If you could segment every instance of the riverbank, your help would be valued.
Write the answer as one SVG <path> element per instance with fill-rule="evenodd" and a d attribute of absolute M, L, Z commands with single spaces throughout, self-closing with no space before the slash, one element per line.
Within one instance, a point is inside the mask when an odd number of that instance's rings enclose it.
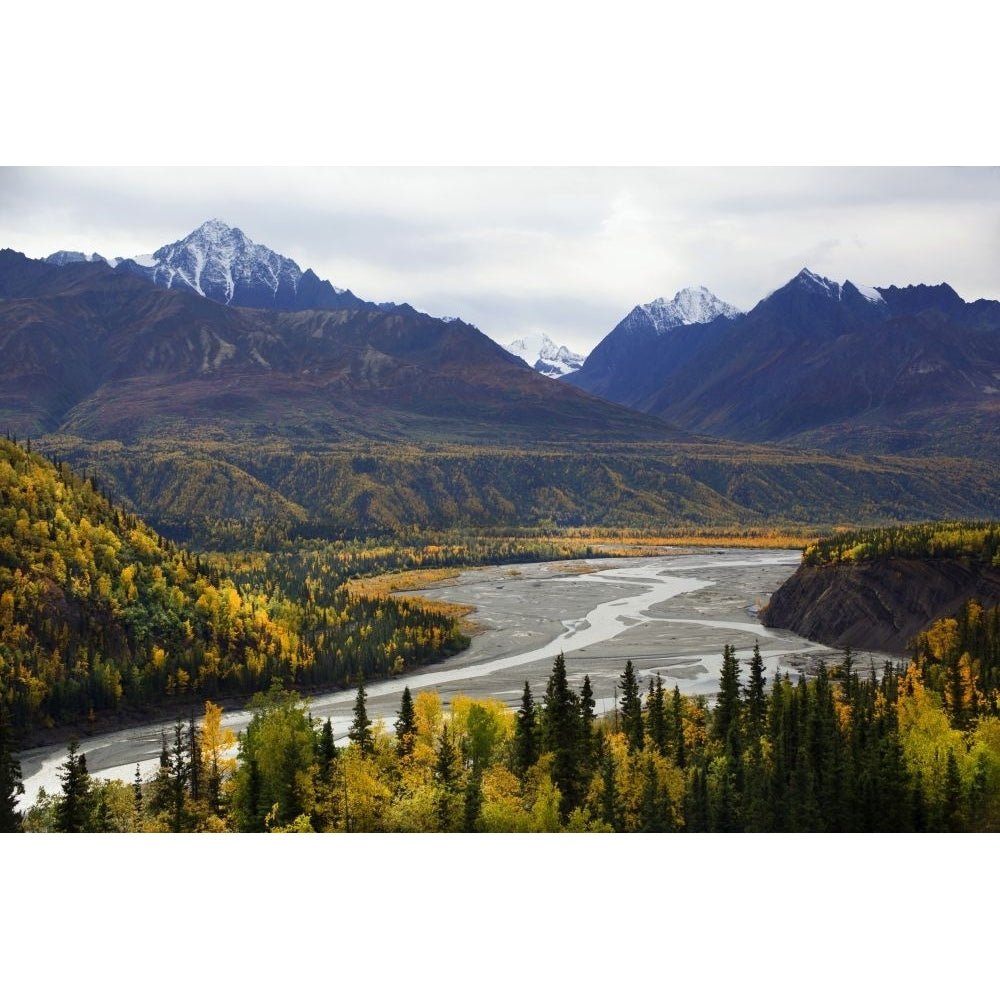
<path fill-rule="evenodd" d="M 519 704 L 526 680 L 540 702 L 556 654 L 564 652 L 569 682 L 578 689 L 585 675 L 589 676 L 599 712 L 614 711 L 620 674 L 631 658 L 643 690 L 658 672 L 669 690 L 676 684 L 682 693 L 710 697 L 716 692 L 724 644 L 731 644 L 744 663 L 758 641 L 770 679 L 778 669 L 795 675 L 810 662 L 835 662 L 843 654 L 785 631 L 764 628 L 756 613 L 799 564 L 799 551 L 766 549 L 715 549 L 679 552 L 653 558 L 589 559 L 584 563 L 527 563 L 470 570 L 447 582 L 449 599 L 475 607 L 470 616 L 482 630 L 467 650 L 443 662 L 367 686 L 369 716 L 391 726 L 404 688 L 437 690 L 446 708 L 455 694 L 500 700 L 513 708 Z M 81 740 L 92 776 L 131 779 L 137 762 L 144 776 L 155 771 L 160 749 L 162 722 Z M 32 751 L 21 756 L 27 802 L 32 802 L 39 786 L 57 789 L 56 769 L 65 756 L 65 745 Z M 312 693 L 309 707 L 315 719 L 330 719 L 337 739 L 343 743 L 350 725 L 356 690 Z M 225 713 L 223 724 L 239 731 L 250 719 L 242 704 Z M 441 594 L 441 583 L 416 593 L 429 598 Z M 866 653 L 857 652 L 858 669 L 867 664 Z"/>

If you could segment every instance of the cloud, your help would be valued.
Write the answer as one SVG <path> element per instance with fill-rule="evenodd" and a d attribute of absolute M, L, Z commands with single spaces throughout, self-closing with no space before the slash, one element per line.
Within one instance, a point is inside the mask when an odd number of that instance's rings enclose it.
<path fill-rule="evenodd" d="M 35 257 L 68 248 L 127 256 L 153 251 L 215 216 L 240 227 L 247 235 L 367 299 L 406 301 L 431 314 L 459 315 L 504 342 L 526 333 L 544 332 L 578 350 L 590 350 L 635 304 L 704 284 L 722 298 L 746 310 L 805 266 L 833 278 L 875 285 L 950 282 L 964 298 L 1000 298 L 998 262 L 1000 173 L 990 168 L 719 168 L 585 167 L 497 168 L 478 167 L 118 168 L 7 168 L 0 172 L 0 229 L 2 241 Z"/>

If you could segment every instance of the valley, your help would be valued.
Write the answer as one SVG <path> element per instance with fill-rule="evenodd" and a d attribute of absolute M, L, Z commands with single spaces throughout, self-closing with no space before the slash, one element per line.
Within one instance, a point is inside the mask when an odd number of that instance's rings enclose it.
<path fill-rule="evenodd" d="M 29 830 L 530 830 L 993 829 L 1000 814 L 996 537 L 999 501 L 1000 302 L 965 302 L 947 284 L 873 288 L 803 270 L 744 314 L 701 286 L 635 307 L 585 359 L 541 335 L 500 345 L 473 324 L 390 301 L 366 302 L 215 219 L 180 240 L 130 260 L 58 252 L 43 260 L 0 250 L 0 695 L 0 764 L 8 826 L 15 828 L 22 770 Z M 707 538 L 714 534 L 736 541 L 787 534 L 806 550 L 662 547 L 664 536 Z M 391 573 L 431 570 L 433 589 L 395 592 Z M 71 734 L 69 759 L 45 739 L 47 731 Z M 10 747 L 31 740 L 16 764 Z"/>

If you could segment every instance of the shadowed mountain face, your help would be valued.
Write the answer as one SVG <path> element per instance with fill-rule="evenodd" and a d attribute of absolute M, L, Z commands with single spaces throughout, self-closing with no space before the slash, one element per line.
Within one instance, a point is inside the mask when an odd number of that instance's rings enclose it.
<path fill-rule="evenodd" d="M 592 353 L 580 371 L 564 380 L 606 398 L 660 416 L 691 431 L 750 442 L 777 442 L 850 452 L 1000 457 L 1000 302 L 965 303 L 948 285 L 869 289 L 846 282 L 843 286 L 805 270 L 745 315 L 636 335 L 627 318 Z"/>
<path fill-rule="evenodd" d="M 420 314 L 408 307 L 283 311 L 226 306 L 192 290 L 166 289 L 102 262 L 71 261 L 59 266 L 0 250 L 0 427 L 98 478 L 115 499 L 141 511 L 171 536 L 212 544 L 241 537 L 248 524 L 324 533 L 390 531 L 417 525 L 437 528 L 548 525 L 626 525 L 654 529 L 669 525 L 859 521 L 874 518 L 996 517 L 1000 474 L 992 465 L 950 460 L 863 460 L 726 442 L 695 436 L 657 418 L 616 405 L 535 372 L 472 326 Z M 724 337 L 735 321 L 721 315 L 712 324 L 684 326 L 685 335 Z"/>
<path fill-rule="evenodd" d="M 182 437 L 198 427 L 213 434 L 275 432 L 339 440 L 349 436 L 404 439 L 413 437 L 566 439 L 605 437 L 611 432 L 639 439 L 675 437 L 664 423 L 597 399 L 529 371 L 478 330 L 459 321 L 440 321 L 409 308 L 281 311 L 227 307 L 187 290 L 162 290 L 137 277 L 95 263 L 77 262 L 58 268 L 5 250 L 0 258 L 0 349 L 6 362 L 0 375 L 0 417 L 21 436 L 64 431 L 92 439 L 111 438 L 126 441 L 168 433 Z"/>

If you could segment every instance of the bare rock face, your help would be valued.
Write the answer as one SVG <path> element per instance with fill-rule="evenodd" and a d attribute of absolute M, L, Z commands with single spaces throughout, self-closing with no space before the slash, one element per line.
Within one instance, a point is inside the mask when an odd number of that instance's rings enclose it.
<path fill-rule="evenodd" d="M 917 634 L 939 618 L 954 615 L 969 598 L 988 606 L 1000 603 L 1000 570 L 973 561 L 929 560 L 894 558 L 856 565 L 801 566 L 772 597 L 760 618 L 766 626 L 788 629 L 829 646 L 876 650 L 898 655 L 905 654 Z"/>

